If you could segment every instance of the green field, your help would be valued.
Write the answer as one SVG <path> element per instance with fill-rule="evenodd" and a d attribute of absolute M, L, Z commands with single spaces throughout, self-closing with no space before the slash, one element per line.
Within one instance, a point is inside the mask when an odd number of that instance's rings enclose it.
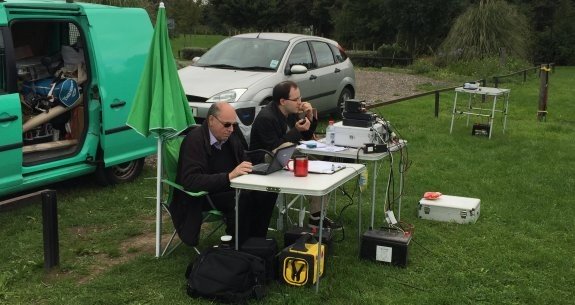
<path fill-rule="evenodd" d="M 575 208 L 573 197 L 575 186 L 575 112 L 573 78 L 575 67 L 558 67 L 550 77 L 549 104 L 547 122 L 537 122 L 536 115 L 540 81 L 534 76 L 526 82 L 507 82 L 499 86 L 512 89 L 507 131 L 503 135 L 501 116 L 496 117 L 492 140 L 482 136 L 471 136 L 471 126 L 465 126 L 465 117 L 456 119 L 453 134 L 449 134 L 453 93 L 442 93 L 439 118 L 433 116 L 433 95 L 377 109 L 397 128 L 408 143 L 409 167 L 406 174 L 401 220 L 414 225 L 414 238 L 409 247 L 409 261 L 406 268 L 396 268 L 358 259 L 357 203 L 343 211 L 340 218 L 345 227 L 345 240 L 336 243 L 318 294 L 313 289 L 289 287 L 275 283 L 269 286 L 269 296 L 255 304 L 572 304 L 575 284 Z M 169 257 L 155 259 L 153 249 L 155 204 L 153 198 L 155 191 L 154 170 L 148 166 L 143 176 L 133 183 L 114 187 L 100 188 L 88 177 L 52 186 L 58 193 L 60 248 L 60 267 L 47 273 L 43 269 L 41 210 L 39 204 L 0 213 L 0 304 L 213 304 L 205 300 L 190 299 L 186 294 L 184 272 L 187 265 L 195 256 L 190 248 L 181 246 Z M 425 191 L 438 191 L 448 195 L 481 198 L 481 215 L 477 223 L 468 225 L 421 220 L 417 216 L 417 203 Z M 390 162 L 380 162 L 378 188 L 378 197 L 382 199 Z M 382 225 L 382 201 L 378 199 L 376 223 Z M 350 201 L 338 194 L 337 211 L 341 210 Z M 363 204 L 363 220 L 369 216 L 368 204 Z M 351 181 L 345 187 L 352 194 L 356 186 Z M 395 191 L 400 183 L 395 163 Z M 217 236 L 204 241 L 204 245 L 215 244 Z M 338 218 L 331 205 L 329 217 Z M 269 232 L 281 241 L 281 233 Z"/>

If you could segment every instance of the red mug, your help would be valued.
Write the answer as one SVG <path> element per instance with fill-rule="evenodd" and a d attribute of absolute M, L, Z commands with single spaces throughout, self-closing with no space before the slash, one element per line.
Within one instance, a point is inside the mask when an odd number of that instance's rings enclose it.
<path fill-rule="evenodd" d="M 294 176 L 299 177 L 304 177 L 308 175 L 308 157 L 306 156 L 297 156 L 288 162 L 288 168 L 289 170 L 294 172 Z M 289 164 L 293 162 L 293 168 L 289 166 L 291 165 Z"/>

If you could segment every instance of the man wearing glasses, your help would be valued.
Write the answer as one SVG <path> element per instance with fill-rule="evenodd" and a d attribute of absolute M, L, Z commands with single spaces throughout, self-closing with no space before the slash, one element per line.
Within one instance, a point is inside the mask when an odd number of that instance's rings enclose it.
<path fill-rule="evenodd" d="M 284 143 L 289 142 L 298 144 L 300 140 L 309 140 L 314 138 L 314 133 L 318 123 L 317 114 L 309 102 L 303 102 L 301 98 L 301 93 L 299 88 L 295 82 L 289 81 L 284 81 L 274 86 L 272 94 L 272 102 L 261 110 L 253 123 L 250 138 L 250 150 L 261 149 L 271 151 L 277 148 Z M 318 228 L 319 224 L 321 205 L 320 197 L 312 197 L 310 209 L 311 214 L 308 226 L 312 228 Z M 341 226 L 337 224 L 325 216 L 323 228 L 341 229 Z M 264 153 L 253 156 L 252 161 L 257 164 L 264 161 Z M 277 194 L 273 193 L 273 200 L 277 199 Z"/>
<path fill-rule="evenodd" d="M 225 101 L 212 104 L 208 111 L 207 118 L 200 127 L 195 128 L 187 134 L 181 145 L 176 182 L 184 187 L 188 191 L 196 192 L 207 191 L 216 209 L 221 210 L 226 219 L 226 231 L 228 235 L 234 236 L 235 224 L 235 193 L 230 186 L 230 180 L 234 178 L 251 172 L 252 164 L 248 159 L 241 141 L 242 134 L 233 132 L 237 126 L 235 109 Z M 197 245 L 202 221 L 202 210 L 212 209 L 205 197 L 192 197 L 176 189 L 170 208 L 176 228 L 181 239 L 188 244 L 193 246 Z M 261 200 L 261 192 L 250 192 L 244 191 L 241 196 L 238 209 L 239 224 L 239 239 L 240 245 L 250 236 L 266 237 L 268 220 L 263 222 L 252 220 L 260 218 L 259 213 L 268 214 L 267 210 L 273 211 L 274 202 L 267 203 Z"/>

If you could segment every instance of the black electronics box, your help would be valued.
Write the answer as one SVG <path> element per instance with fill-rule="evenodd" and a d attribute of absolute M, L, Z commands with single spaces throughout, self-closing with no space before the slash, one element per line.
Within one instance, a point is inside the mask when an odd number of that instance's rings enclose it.
<path fill-rule="evenodd" d="M 357 113 L 344 111 L 343 113 L 343 117 L 346 119 L 363 120 L 375 122 L 376 116 L 373 112 L 363 112 Z"/>
<path fill-rule="evenodd" d="M 388 151 L 387 144 L 380 144 L 370 143 L 366 143 L 363 148 L 363 150 L 364 154 L 377 153 L 386 152 Z"/>
<path fill-rule="evenodd" d="M 312 234 L 313 238 L 319 239 L 319 230 L 313 230 L 309 228 L 299 227 L 294 227 L 287 230 L 284 234 L 284 248 L 294 244 L 296 240 L 304 234 Z M 333 252 L 333 247 L 332 230 L 324 228 L 322 236 L 322 242 L 326 247 L 326 254 L 330 256 Z"/>
<path fill-rule="evenodd" d="M 374 121 L 360 120 L 355 119 L 351 119 L 343 118 L 342 123 L 343 126 L 362 127 L 372 127 L 374 123 Z"/>
<path fill-rule="evenodd" d="M 344 110 L 347 112 L 351 112 L 356 113 L 365 112 L 366 110 L 366 105 L 365 100 L 349 99 L 344 102 Z"/>
<path fill-rule="evenodd" d="M 472 135 L 489 135 L 490 127 L 490 125 L 486 124 L 475 123 L 472 128 Z"/>
<path fill-rule="evenodd" d="M 277 241 L 273 238 L 251 237 L 244 242 L 241 247 L 241 251 L 257 256 L 263 259 L 265 263 L 266 279 L 267 282 L 277 279 L 277 260 L 278 248 Z"/>
<path fill-rule="evenodd" d="M 392 229 L 367 230 L 361 237 L 360 258 L 374 261 L 401 267 L 406 267 L 408 259 L 408 247 L 411 240 L 411 234 Z"/>

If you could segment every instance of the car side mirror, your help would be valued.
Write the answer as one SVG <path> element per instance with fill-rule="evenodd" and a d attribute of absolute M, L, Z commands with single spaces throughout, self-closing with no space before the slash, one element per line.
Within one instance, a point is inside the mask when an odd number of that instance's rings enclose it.
<path fill-rule="evenodd" d="M 308 69 L 303 65 L 299 65 L 297 64 L 290 67 L 289 74 L 303 74 L 307 73 Z"/>
<path fill-rule="evenodd" d="M 195 57 L 192 59 L 192 63 L 196 63 L 200 58 L 201 57 Z"/>

